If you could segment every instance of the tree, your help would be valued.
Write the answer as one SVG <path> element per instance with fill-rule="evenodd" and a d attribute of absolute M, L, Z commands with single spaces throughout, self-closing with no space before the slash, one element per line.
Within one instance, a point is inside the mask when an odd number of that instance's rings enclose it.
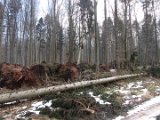
<path fill-rule="evenodd" d="M 79 50 L 77 63 L 79 64 L 81 59 L 82 50 L 84 47 L 85 46 L 83 42 L 84 42 L 85 38 L 90 38 L 85 42 L 88 43 L 88 60 L 87 60 L 90 65 L 91 63 L 91 58 L 92 56 L 91 51 L 92 47 L 91 45 L 91 41 L 93 37 L 94 29 L 94 23 L 93 19 L 94 13 L 93 5 L 91 0 L 80 0 L 78 4 L 80 8 L 80 13 L 81 11 L 80 15 L 81 27 L 82 28 L 80 33 L 80 28 L 79 29 L 80 43 L 79 41 L 80 46 L 79 44 Z M 80 25 L 78 26 L 80 27 Z"/>
<path fill-rule="evenodd" d="M 155 59 L 155 63 L 159 63 L 159 48 L 158 41 L 157 28 L 157 22 L 155 8 L 155 0 L 152 0 L 153 13 L 154 19 L 153 17 L 154 30 L 155 44 L 156 44 L 155 47 L 155 56 L 156 54 Z"/>
<path fill-rule="evenodd" d="M 63 47 L 64 41 L 63 28 L 62 26 L 59 26 L 59 32 L 58 37 L 59 35 L 58 39 L 58 43 L 57 47 L 58 45 L 59 55 L 59 60 L 62 65 L 63 61 Z"/>
<path fill-rule="evenodd" d="M 138 62 L 140 63 L 141 62 L 142 63 L 141 59 L 142 61 L 142 56 L 140 55 L 141 51 L 140 42 L 140 26 L 137 20 L 136 18 L 132 25 L 133 27 L 133 36 L 135 43 L 135 47 L 137 48 L 138 56 Z"/>
<path fill-rule="evenodd" d="M 39 63 L 42 61 L 46 61 L 46 36 L 45 38 L 46 34 L 46 29 L 45 25 L 43 21 L 43 18 L 40 18 L 38 24 L 36 26 L 36 31 L 37 35 L 38 45 L 39 55 L 38 53 L 39 59 Z"/>
<path fill-rule="evenodd" d="M 141 36 L 141 41 L 140 45 L 142 49 L 141 52 L 142 57 L 143 55 L 143 65 L 151 64 L 151 65 L 156 62 L 157 58 L 156 55 L 157 57 L 158 46 L 157 48 L 158 43 L 157 45 L 157 39 L 156 34 L 157 28 L 155 26 L 155 20 L 153 16 L 150 11 L 154 8 L 153 5 L 154 5 L 151 0 L 146 0 L 143 2 L 144 18 L 144 24 L 142 25 Z"/>
<path fill-rule="evenodd" d="M 105 55 L 102 55 L 101 59 L 103 59 L 102 62 L 103 64 L 103 62 L 106 63 L 104 60 L 104 57 L 107 53 L 107 58 L 105 59 L 108 59 L 107 62 L 112 63 L 114 63 L 112 62 L 116 59 L 115 56 L 115 39 L 113 39 L 114 34 L 112 33 L 114 33 L 113 30 L 114 27 L 113 22 L 111 18 L 112 17 L 108 17 L 106 22 L 105 19 L 102 26 L 102 33 L 101 35 L 102 45 L 101 45 L 103 49 L 102 53 Z M 105 47 L 107 48 L 104 48 Z M 108 50 L 105 50 L 106 49 Z"/>
<path fill-rule="evenodd" d="M 4 4 L 1 2 L 0 3 L 0 54 L 1 52 L 0 56 L 0 60 L 1 58 L 0 62 L 2 62 L 2 44 L 3 30 L 3 25 L 4 17 L 5 5 L 5 1 Z"/>
<path fill-rule="evenodd" d="M 106 0 L 104 0 L 104 13 L 105 19 L 103 23 L 104 29 L 104 31 L 103 36 L 104 34 L 102 42 L 103 43 L 102 46 L 102 63 L 103 63 L 107 64 L 108 62 L 108 39 L 106 39 L 110 36 L 107 36 L 107 13 Z"/>
<path fill-rule="evenodd" d="M 68 15 L 69 19 L 68 17 L 69 21 L 68 33 L 69 43 L 69 49 L 68 56 L 69 54 L 68 58 L 69 56 L 68 61 L 69 62 L 74 62 L 74 57 L 73 59 L 74 55 L 73 57 L 75 50 L 75 35 L 74 24 L 73 19 L 74 7 L 71 2 L 71 0 L 69 0 L 68 3 Z"/>
<path fill-rule="evenodd" d="M 99 46 L 98 33 L 98 29 L 97 16 L 97 2 L 98 1 L 94 0 L 94 11 L 95 19 L 95 23 L 94 21 L 95 25 L 94 24 L 95 28 L 94 26 L 95 36 L 95 43 L 96 47 L 95 45 L 95 52 L 96 50 L 95 54 L 95 58 L 96 68 L 96 72 L 99 72 Z"/>
<path fill-rule="evenodd" d="M 12 0 L 8 2 L 8 10 L 9 14 L 8 12 L 9 16 L 8 15 L 9 34 L 8 34 L 10 45 L 10 52 L 9 50 L 10 54 L 10 60 L 9 58 L 10 63 L 15 63 L 15 54 L 16 40 L 18 36 L 17 35 L 17 19 L 19 11 L 21 7 L 21 0 Z"/>
<path fill-rule="evenodd" d="M 114 35 L 116 43 L 115 47 L 116 45 L 115 49 L 117 50 L 115 50 L 116 54 L 116 59 L 117 69 L 121 68 L 120 67 L 120 62 L 119 58 L 120 60 L 119 55 L 119 47 L 118 36 L 118 32 L 117 27 L 118 29 L 118 22 L 117 24 L 118 20 L 118 15 L 117 4 L 117 0 L 115 0 L 114 3 L 115 7 L 113 8 L 115 8 L 114 15 Z"/>

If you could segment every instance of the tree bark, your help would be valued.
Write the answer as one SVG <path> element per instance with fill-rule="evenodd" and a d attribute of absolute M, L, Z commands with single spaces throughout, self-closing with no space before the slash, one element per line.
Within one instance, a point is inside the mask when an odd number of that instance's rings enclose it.
<path fill-rule="evenodd" d="M 83 87 L 94 85 L 101 84 L 108 82 L 114 81 L 122 79 L 132 78 L 135 77 L 147 75 L 144 73 L 140 73 L 142 74 L 130 74 L 121 76 L 120 74 L 120 76 L 116 76 L 112 77 L 99 79 L 95 80 L 86 81 L 76 82 L 74 83 L 61 85 L 48 87 L 44 88 L 38 88 L 40 89 L 35 88 L 30 90 L 15 92 L 13 92 L 2 94 L 0 96 L 1 100 L 0 98 L 0 104 L 2 103 L 18 100 L 23 99 L 30 98 L 38 96 L 47 94 L 56 92 L 61 91 L 72 89 Z"/>
<path fill-rule="evenodd" d="M 98 25 L 97 20 L 97 2 L 98 1 L 94 0 L 94 5 L 95 19 L 95 27 L 94 25 L 95 29 L 94 27 L 95 31 L 95 58 L 96 68 L 96 72 L 99 72 L 99 46 L 98 33 L 98 27 L 97 23 Z"/>
<path fill-rule="evenodd" d="M 118 12 L 117 8 L 118 4 L 117 6 L 117 0 L 113 1 L 116 3 L 114 3 L 115 7 L 114 20 L 114 31 L 115 41 L 116 45 L 115 43 L 116 58 L 117 69 L 120 69 L 120 63 L 119 58 L 120 60 L 119 55 L 119 43 L 118 36 L 118 32 L 117 28 L 118 24 L 117 21 L 118 23 Z"/>
<path fill-rule="evenodd" d="M 108 64 L 108 43 L 107 36 L 108 38 L 107 33 L 107 9 L 106 0 L 104 0 L 104 9 L 105 23 L 105 33 L 106 33 L 104 41 L 105 41 L 104 44 L 104 63 L 107 64 Z"/>

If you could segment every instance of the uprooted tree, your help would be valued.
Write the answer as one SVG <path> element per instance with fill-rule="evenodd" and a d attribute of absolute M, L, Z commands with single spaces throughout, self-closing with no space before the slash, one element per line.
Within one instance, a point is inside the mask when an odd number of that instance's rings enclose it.
<path fill-rule="evenodd" d="M 2 88 L 4 87 L 8 89 L 18 89 L 22 87 L 22 86 L 31 87 L 38 87 L 46 85 L 48 81 L 46 81 L 50 78 L 47 76 L 57 76 L 58 78 L 62 78 L 66 81 L 71 80 L 71 81 L 76 79 L 79 77 L 80 71 L 77 66 L 76 64 L 70 64 L 72 63 L 64 64 L 50 65 L 46 63 L 43 62 L 42 64 L 38 64 L 34 65 L 29 68 L 17 64 L 1 63 L 0 66 L 0 87 Z"/>

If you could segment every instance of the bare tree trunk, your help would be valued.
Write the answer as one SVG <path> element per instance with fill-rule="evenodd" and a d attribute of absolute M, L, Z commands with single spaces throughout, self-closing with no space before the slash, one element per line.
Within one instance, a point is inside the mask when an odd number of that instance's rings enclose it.
<path fill-rule="evenodd" d="M 83 36 L 80 29 L 80 23 L 79 26 L 79 48 L 78 55 L 77 64 L 80 64 L 81 62 L 82 53 L 83 47 Z M 82 30 L 83 28 L 83 21 L 82 23 Z"/>
<path fill-rule="evenodd" d="M 9 38 L 10 29 L 9 24 L 10 23 L 9 18 L 9 14 L 7 12 L 7 26 L 8 24 L 7 28 L 6 33 L 7 31 L 6 35 L 5 44 L 5 61 L 8 62 L 9 62 L 8 52 L 8 48 Z"/>
<path fill-rule="evenodd" d="M 98 33 L 97 19 L 97 2 L 98 1 L 94 0 L 94 5 L 95 19 L 95 42 L 96 48 L 95 46 L 96 51 L 95 55 L 96 67 L 96 72 L 99 72 L 99 46 Z"/>
<path fill-rule="evenodd" d="M 83 34 L 84 27 L 84 23 L 83 14 L 85 13 L 81 13 L 82 15 L 81 14 L 81 19 L 78 20 L 81 20 L 82 27 L 82 31 L 81 29 L 80 22 L 79 23 L 79 48 L 78 55 L 77 64 L 80 64 L 81 63 L 82 55 L 83 47 L 84 33 Z M 82 10 L 82 12 L 83 12 L 83 11 Z"/>
<path fill-rule="evenodd" d="M 116 52 L 115 50 L 116 54 L 116 59 L 117 69 L 121 68 L 120 67 L 120 65 L 119 61 L 120 63 L 119 58 L 119 42 L 117 34 L 119 33 L 117 33 L 118 31 L 117 32 L 118 23 L 117 25 L 118 19 L 117 6 L 117 0 L 115 0 L 115 4 L 114 2 L 115 6 L 115 10 L 114 17 L 114 32 L 116 45 L 115 46 Z"/>
<path fill-rule="evenodd" d="M 130 42 L 129 47 L 129 51 L 128 53 L 129 59 L 131 55 L 134 50 L 135 46 L 135 44 L 133 38 L 132 25 L 132 21 L 131 10 L 131 6 L 129 2 L 129 22 L 130 36 L 130 40 L 129 44 Z"/>
<path fill-rule="evenodd" d="M 121 76 L 117 76 L 106 78 L 99 79 L 95 80 L 87 81 L 77 82 L 69 84 L 54 86 L 45 88 L 41 88 L 37 89 L 37 88 L 29 90 L 24 91 L 14 92 L 2 94 L 0 96 L 1 100 L 0 98 L 0 103 L 10 102 L 11 101 L 23 99 L 30 98 L 38 96 L 47 94 L 55 92 L 60 91 L 68 90 L 77 88 L 90 86 L 93 85 L 101 84 L 113 81 L 124 79 L 136 77 L 141 76 L 147 75 L 142 73 L 140 74 L 130 74 Z"/>
<path fill-rule="evenodd" d="M 155 10 L 155 6 L 154 3 L 155 5 L 155 0 L 153 0 L 152 3 L 154 15 L 154 30 L 155 28 L 154 32 L 155 36 L 154 34 L 155 38 L 155 52 L 156 50 L 155 56 L 155 60 L 156 58 L 155 63 L 159 63 L 159 47 L 158 42 L 157 29 L 157 23 Z"/>
<path fill-rule="evenodd" d="M 106 36 L 107 34 L 107 11 L 106 0 L 104 0 L 104 9 L 105 23 L 105 32 L 106 34 L 104 39 L 105 40 L 104 45 L 104 58 L 101 58 L 105 60 L 105 62 L 103 63 L 108 64 L 108 41 L 107 37 L 109 36 Z"/>
<path fill-rule="evenodd" d="M 146 66 L 149 62 L 150 60 L 148 58 L 148 53 L 149 45 L 148 41 L 149 43 L 148 34 L 148 30 L 149 32 L 148 27 L 148 21 L 147 23 L 148 19 L 148 10 L 147 6 L 144 8 L 145 18 L 144 17 L 145 21 L 145 31 L 146 31 L 145 35 L 146 43 L 144 55 L 143 61 L 143 65 Z M 144 4 L 145 3 L 147 5 L 147 0 L 145 0 Z"/>
<path fill-rule="evenodd" d="M 29 56 L 28 54 L 29 60 L 28 58 L 29 62 L 28 60 L 28 65 L 31 65 L 32 63 L 32 61 L 33 57 L 32 59 L 33 54 L 32 56 L 33 52 L 32 50 L 34 49 L 32 48 L 33 42 L 33 26 L 34 28 L 33 23 L 34 15 L 33 17 L 34 13 L 33 14 L 34 10 L 34 1 L 33 0 L 29 1 L 31 2 L 30 5 L 31 6 L 30 10 L 31 8 L 30 13 L 30 23 L 29 27 L 30 25 L 29 33 L 30 37 L 29 35 Z"/>
<path fill-rule="evenodd" d="M 51 53 L 52 55 L 50 56 L 53 56 L 53 63 L 57 62 L 56 61 L 56 53 L 57 55 L 56 51 L 57 47 L 56 43 L 57 39 L 55 38 L 57 38 L 56 33 L 56 28 L 57 30 L 56 23 L 56 10 L 57 0 L 53 0 L 53 19 L 52 23 L 53 21 L 53 26 L 52 31 L 53 29 L 52 37 L 53 45 L 52 43 L 53 47 L 52 45 L 53 51 Z"/>
<path fill-rule="evenodd" d="M 4 13 L 4 9 L 5 5 L 2 5 L 1 1 L 0 4 L 0 62 L 2 62 L 2 44 L 3 30 L 3 23 Z"/>
<path fill-rule="evenodd" d="M 127 50 L 128 46 L 127 33 L 127 0 L 124 0 L 125 11 L 124 12 L 124 44 L 125 50 L 124 48 L 125 54 L 125 61 L 128 61 L 128 55 L 126 54 L 128 54 Z"/>
<path fill-rule="evenodd" d="M 11 36 L 10 36 L 10 63 L 15 63 L 15 58 L 14 58 L 15 57 L 15 44 L 17 43 L 15 42 L 16 32 L 17 31 L 17 18 L 16 18 L 17 16 L 16 15 L 13 21 L 14 22 L 14 25 L 11 27 L 10 25 L 10 29 L 12 30 L 10 32 L 11 32 Z M 12 27 L 13 27 L 13 28 Z"/>
<path fill-rule="evenodd" d="M 68 12 L 69 22 L 68 20 L 69 24 L 68 36 L 69 38 L 69 54 L 68 52 L 69 56 L 68 62 L 73 62 L 74 60 L 74 38 L 75 40 L 74 35 L 74 30 L 73 15 L 73 6 L 71 2 L 71 0 L 69 0 L 68 3 Z"/>
<path fill-rule="evenodd" d="M 91 49 L 92 48 L 91 44 L 92 36 L 91 31 L 89 31 L 89 35 L 88 48 L 89 49 L 88 56 L 88 63 L 91 64 L 91 58 L 92 54 Z"/>

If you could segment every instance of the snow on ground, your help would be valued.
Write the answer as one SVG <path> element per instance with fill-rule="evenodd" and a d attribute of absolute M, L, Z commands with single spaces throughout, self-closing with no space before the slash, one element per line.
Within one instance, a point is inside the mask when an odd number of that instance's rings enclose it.
<path fill-rule="evenodd" d="M 154 108 L 152 107 L 159 105 L 160 107 L 160 96 L 157 96 L 157 97 L 150 99 L 152 100 L 147 101 L 140 105 L 139 105 L 131 110 L 127 112 L 128 114 L 126 117 L 127 118 L 131 117 L 129 116 L 135 116 L 133 115 L 137 116 L 137 114 L 143 111 L 147 111 L 147 114 L 143 113 L 141 114 L 146 116 L 143 117 L 143 120 L 156 120 L 156 116 L 160 115 L 160 111 L 159 109 L 155 109 L 151 110 L 150 108 Z M 128 119 L 125 119 L 125 116 L 118 116 L 118 117 L 113 120 L 126 120 Z M 141 119 L 142 120 L 142 115 L 141 118 L 139 120 Z"/>
<path fill-rule="evenodd" d="M 94 97 L 93 92 L 89 92 L 89 95 L 95 99 L 97 103 L 98 102 L 100 104 L 112 104 L 110 102 L 106 102 L 99 97 L 102 95 L 95 96 Z"/>
<path fill-rule="evenodd" d="M 40 101 L 32 104 L 32 107 L 27 111 L 37 114 L 39 114 L 40 111 L 38 109 L 42 108 L 49 107 L 52 105 L 52 100 L 49 101 L 45 103 L 43 102 L 45 101 Z"/>
<path fill-rule="evenodd" d="M 22 111 L 15 117 L 16 119 L 21 118 L 25 119 L 25 117 L 24 117 L 28 111 L 29 112 L 36 114 L 39 114 L 40 112 L 39 108 L 40 109 L 41 108 L 50 107 L 51 109 L 52 101 L 53 100 L 51 100 L 47 102 L 43 101 L 36 102 L 31 105 L 32 107 L 30 109 Z"/>
<path fill-rule="evenodd" d="M 144 101 L 144 100 L 151 99 L 149 98 L 146 99 L 145 97 L 147 97 L 151 94 L 150 93 L 149 89 L 144 85 L 149 84 L 149 85 L 151 84 L 154 86 L 155 85 L 155 92 L 156 95 L 160 95 L 160 85 L 159 87 L 157 83 L 156 86 L 155 83 L 151 80 L 149 79 L 144 82 L 145 81 L 133 81 L 126 84 L 123 84 L 122 82 L 122 86 L 115 86 L 114 88 L 110 88 L 106 90 L 106 94 L 107 93 L 111 94 L 115 92 L 119 94 L 119 95 L 123 97 L 124 101 L 123 105 L 125 106 L 130 105 L 134 106 Z M 147 101 L 140 105 L 127 112 L 128 115 L 126 116 L 119 116 L 113 120 L 130 120 L 128 119 L 124 119 L 127 117 L 133 116 L 138 113 L 145 110 L 149 109 L 152 106 L 158 104 L 160 105 L 160 96 L 159 96 Z M 33 112 L 31 113 L 39 114 L 39 109 L 42 108 L 48 107 L 52 109 L 51 106 L 52 102 L 51 100 L 47 102 L 43 101 L 41 101 L 34 103 L 30 106 L 33 106 L 26 111 L 22 111 L 19 115 L 19 116 L 24 114 L 24 115 L 28 112 Z M 94 95 L 94 91 L 93 93 L 92 91 L 88 93 L 88 94 L 95 99 L 97 103 L 104 105 L 109 104 L 113 104 L 111 103 L 101 99 L 101 95 Z M 155 120 L 156 118 L 156 116 L 160 115 L 160 109 L 155 111 L 154 111 L 150 113 L 144 117 L 144 120 Z M 83 92 L 78 93 L 81 94 L 83 94 Z M 153 95 L 151 98 L 154 97 Z"/>
<path fill-rule="evenodd" d="M 152 100 L 147 101 L 133 109 L 134 110 L 130 110 L 128 113 L 128 116 L 130 116 L 142 110 L 146 109 L 152 105 L 156 104 L 160 104 L 160 96 L 157 96 L 157 97 L 150 99 Z"/>

